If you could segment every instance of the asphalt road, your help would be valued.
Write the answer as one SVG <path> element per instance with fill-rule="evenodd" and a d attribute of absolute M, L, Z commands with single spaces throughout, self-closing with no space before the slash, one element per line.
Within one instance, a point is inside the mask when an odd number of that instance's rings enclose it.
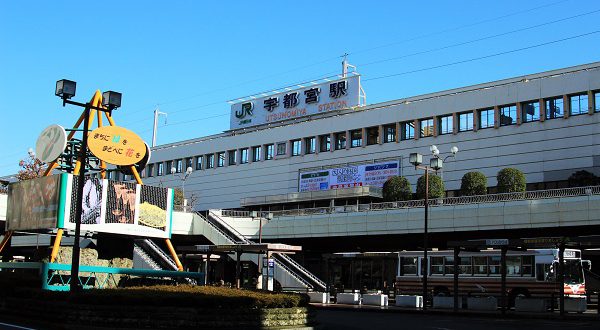
<path fill-rule="evenodd" d="M 550 330 L 559 329 L 564 330 L 568 329 L 579 330 L 600 330 L 600 321 L 578 320 L 515 319 L 503 319 L 488 317 L 443 315 L 430 314 L 394 313 L 386 312 L 318 309 L 315 320 L 319 323 L 317 329 L 343 329 L 347 330 L 360 329 L 376 330 L 381 329 L 424 330 L 502 330 L 533 330 L 537 329 Z"/>

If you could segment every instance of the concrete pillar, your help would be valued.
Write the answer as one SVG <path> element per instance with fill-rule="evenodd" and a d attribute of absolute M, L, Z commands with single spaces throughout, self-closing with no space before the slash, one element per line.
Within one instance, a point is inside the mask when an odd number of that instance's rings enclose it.
<path fill-rule="evenodd" d="M 378 128 L 378 143 L 379 145 L 383 144 L 384 138 L 384 127 L 383 125 L 379 125 Z"/>
<path fill-rule="evenodd" d="M 401 139 L 401 124 L 400 122 L 396 122 L 395 140 L 396 144 L 397 142 L 398 144 Z"/>
<path fill-rule="evenodd" d="M 414 139 L 417 140 L 420 138 L 420 123 L 418 119 L 415 119 L 413 124 L 414 126 Z"/>
<path fill-rule="evenodd" d="M 335 148 L 335 142 L 336 144 L 335 137 L 335 133 L 330 133 L 330 152 L 334 152 Z"/>
<path fill-rule="evenodd" d="M 593 115 L 594 114 L 595 104 L 594 94 L 592 91 L 588 91 L 588 113 L 589 115 Z"/>
<path fill-rule="evenodd" d="M 433 122 L 433 131 L 432 133 L 433 137 L 437 137 L 439 132 L 439 118 L 437 116 L 433 116 L 432 120 Z"/>
<path fill-rule="evenodd" d="M 455 136 L 458 132 L 459 128 L 459 116 L 456 112 L 452 114 L 453 124 L 453 133 Z"/>
<path fill-rule="evenodd" d="M 349 150 L 351 145 L 351 134 L 349 130 L 347 130 L 345 131 L 346 141 L 346 150 Z"/>
<path fill-rule="evenodd" d="M 361 147 L 363 147 L 363 148 L 367 146 L 367 138 L 368 140 L 367 132 L 367 128 L 363 127 L 361 130 L 362 140 Z"/>
<path fill-rule="evenodd" d="M 563 95 L 564 118 L 566 119 L 570 116 L 571 106 L 570 102 L 569 97 L 568 95 Z"/>
<path fill-rule="evenodd" d="M 521 102 L 517 102 L 516 105 L 516 124 L 517 126 L 522 124 L 523 122 L 523 120 L 522 115 L 523 117 L 522 110 L 522 104 Z"/>
<path fill-rule="evenodd" d="M 540 121 L 543 122 L 544 122 L 546 118 L 546 114 L 545 110 L 546 108 L 546 104 L 545 99 L 541 98 L 539 99 L 540 115 Z"/>
<path fill-rule="evenodd" d="M 498 105 L 494 106 L 494 128 L 498 129 L 500 126 L 500 113 Z"/>
<path fill-rule="evenodd" d="M 479 128 L 480 118 L 479 120 L 480 115 L 478 110 L 474 110 L 473 113 L 473 131 L 475 131 L 476 132 Z"/>

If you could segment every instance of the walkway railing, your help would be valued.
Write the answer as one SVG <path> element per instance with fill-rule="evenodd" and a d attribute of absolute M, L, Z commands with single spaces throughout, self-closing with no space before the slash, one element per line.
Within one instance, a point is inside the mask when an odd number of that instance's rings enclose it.
<path fill-rule="evenodd" d="M 155 278 L 181 278 L 194 279 L 200 284 L 204 283 L 204 272 L 190 272 L 172 271 L 105 267 L 81 265 L 79 271 L 79 283 L 85 289 L 97 288 L 96 289 L 118 287 L 118 275 L 126 275 Z M 39 272 L 43 289 L 54 291 L 69 291 L 71 278 L 70 274 L 71 268 L 70 264 L 47 263 L 41 262 L 0 262 L 0 269 L 4 271 L 33 270 Z"/>
<path fill-rule="evenodd" d="M 600 186 L 591 186 L 587 187 L 583 187 L 543 190 L 523 192 L 491 194 L 474 196 L 450 197 L 429 200 L 429 207 L 473 204 L 505 202 L 514 201 L 543 199 L 592 195 L 600 195 Z M 420 208 L 425 206 L 424 200 L 411 200 L 409 201 L 387 202 L 378 203 L 358 204 L 341 206 L 310 208 L 285 210 L 279 211 L 271 211 L 274 217 L 299 216 L 351 212 L 362 212 L 376 210 L 405 209 L 410 208 Z"/>

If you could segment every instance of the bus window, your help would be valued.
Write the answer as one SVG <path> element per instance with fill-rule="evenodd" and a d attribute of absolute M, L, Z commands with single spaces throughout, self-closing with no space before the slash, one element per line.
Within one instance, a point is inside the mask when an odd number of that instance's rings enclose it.
<path fill-rule="evenodd" d="M 580 260 L 576 259 L 569 259 L 564 261 L 564 284 L 579 284 L 583 283 L 583 277 L 581 264 Z"/>
<path fill-rule="evenodd" d="M 460 274 L 472 275 L 472 272 L 471 257 L 460 257 L 460 264 L 459 268 L 460 270 Z"/>
<path fill-rule="evenodd" d="M 554 276 L 552 270 L 551 264 L 536 264 L 536 271 L 537 277 L 536 275 L 536 280 L 540 281 L 544 281 L 553 282 L 554 280 Z"/>
<path fill-rule="evenodd" d="M 431 262 L 431 274 L 442 275 L 444 274 L 444 257 L 432 257 L 430 258 Z"/>
<path fill-rule="evenodd" d="M 489 257 L 488 258 L 489 270 L 489 274 L 492 275 L 500 275 L 500 265 L 501 257 L 499 256 L 491 256 Z"/>
<path fill-rule="evenodd" d="M 447 275 L 453 275 L 454 273 L 454 257 L 452 256 L 450 257 L 444 257 L 445 266 L 444 269 L 444 273 Z"/>
<path fill-rule="evenodd" d="M 479 257 L 475 256 L 477 257 L 473 257 L 474 273 L 476 275 L 488 275 L 487 258 L 485 257 Z"/>
<path fill-rule="evenodd" d="M 406 275 L 417 275 L 417 257 L 402 257 L 400 258 L 401 268 L 401 276 Z"/>
<path fill-rule="evenodd" d="M 532 268 L 533 262 L 533 256 L 523 256 L 521 257 L 522 261 L 521 262 L 522 266 L 521 271 L 522 269 L 522 276 L 533 276 L 533 266 Z"/>
<path fill-rule="evenodd" d="M 510 276 L 520 276 L 521 272 L 521 260 L 520 256 L 507 256 L 506 259 L 507 275 Z"/>

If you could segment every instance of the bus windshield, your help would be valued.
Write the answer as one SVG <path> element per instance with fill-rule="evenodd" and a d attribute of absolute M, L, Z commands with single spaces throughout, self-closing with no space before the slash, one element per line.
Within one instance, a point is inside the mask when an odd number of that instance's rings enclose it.
<path fill-rule="evenodd" d="M 573 260 L 565 260 L 564 267 L 564 284 L 579 284 L 583 283 L 583 277 L 582 268 L 580 260 L 577 259 Z"/>

